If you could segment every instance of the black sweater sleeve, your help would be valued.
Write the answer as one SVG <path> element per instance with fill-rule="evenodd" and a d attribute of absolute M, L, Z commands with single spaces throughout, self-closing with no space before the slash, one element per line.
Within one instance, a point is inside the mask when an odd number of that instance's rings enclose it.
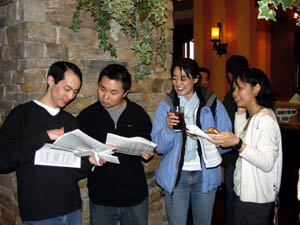
<path fill-rule="evenodd" d="M 49 137 L 45 131 L 38 131 L 34 133 L 29 133 L 29 131 L 25 137 L 23 134 L 26 128 L 24 114 L 18 106 L 17 108 L 13 109 L 4 122 L 0 130 L 0 170 L 10 170 L 14 169 L 18 165 L 30 161 L 34 156 L 35 151 L 42 147 L 44 143 L 50 141 Z"/>

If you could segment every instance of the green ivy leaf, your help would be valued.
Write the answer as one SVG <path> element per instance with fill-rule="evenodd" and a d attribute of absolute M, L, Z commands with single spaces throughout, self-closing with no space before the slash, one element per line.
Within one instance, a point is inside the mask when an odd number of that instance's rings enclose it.
<path fill-rule="evenodd" d="M 122 26 L 122 30 L 125 34 L 129 34 L 131 38 L 135 40 L 132 47 L 139 55 L 138 62 L 135 67 L 135 75 L 137 79 L 143 78 L 142 76 L 150 73 L 149 65 L 150 65 L 154 53 L 160 55 L 163 60 L 161 63 L 164 64 L 166 58 L 165 37 L 164 33 L 166 28 L 165 29 L 167 7 L 163 0 L 78 0 L 77 10 L 74 12 L 72 22 L 70 28 L 74 31 L 78 30 L 81 21 L 79 20 L 80 12 L 81 10 L 85 13 L 90 13 L 96 24 L 95 29 L 98 34 L 99 48 L 110 52 L 111 57 L 117 57 L 116 50 L 107 35 L 110 28 L 110 21 L 113 20 Z M 156 39 L 152 38 L 157 41 L 157 49 L 152 49 L 151 44 L 153 28 L 156 28 L 160 33 Z"/>

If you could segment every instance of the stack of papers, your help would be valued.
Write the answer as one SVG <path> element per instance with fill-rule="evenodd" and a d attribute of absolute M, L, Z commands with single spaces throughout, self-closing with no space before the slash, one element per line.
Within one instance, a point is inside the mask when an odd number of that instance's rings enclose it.
<path fill-rule="evenodd" d="M 81 158 L 79 157 L 89 156 L 92 154 L 96 154 L 104 159 L 108 162 L 120 164 L 118 157 L 111 154 L 116 152 L 126 154 L 132 155 L 136 155 L 140 156 L 142 152 L 153 152 L 156 146 L 156 144 L 144 138 L 140 137 L 134 137 L 128 138 L 113 134 L 108 133 L 106 143 L 102 143 L 86 134 L 78 129 L 74 130 L 75 131 L 68 132 L 61 136 L 52 144 L 46 144 L 40 149 L 36 152 L 34 165 L 60 166 L 63 167 L 67 167 L 80 168 L 81 162 Z"/>

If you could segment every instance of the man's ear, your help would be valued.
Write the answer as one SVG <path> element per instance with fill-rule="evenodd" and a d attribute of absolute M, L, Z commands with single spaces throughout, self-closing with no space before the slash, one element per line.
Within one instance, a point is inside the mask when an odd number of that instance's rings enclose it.
<path fill-rule="evenodd" d="M 125 93 L 124 91 L 123 98 L 124 98 L 128 95 L 129 91 L 128 89 Z"/>
<path fill-rule="evenodd" d="M 47 82 L 49 87 L 53 87 L 51 86 L 55 85 L 55 81 L 52 75 L 48 75 L 47 78 Z"/>

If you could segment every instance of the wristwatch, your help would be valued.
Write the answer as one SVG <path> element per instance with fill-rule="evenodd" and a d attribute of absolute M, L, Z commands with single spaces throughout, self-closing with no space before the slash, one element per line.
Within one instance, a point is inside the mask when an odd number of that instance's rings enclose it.
<path fill-rule="evenodd" d="M 242 147 L 242 143 L 243 143 L 242 139 L 239 138 L 239 142 L 232 147 L 237 150 L 238 150 Z"/>

